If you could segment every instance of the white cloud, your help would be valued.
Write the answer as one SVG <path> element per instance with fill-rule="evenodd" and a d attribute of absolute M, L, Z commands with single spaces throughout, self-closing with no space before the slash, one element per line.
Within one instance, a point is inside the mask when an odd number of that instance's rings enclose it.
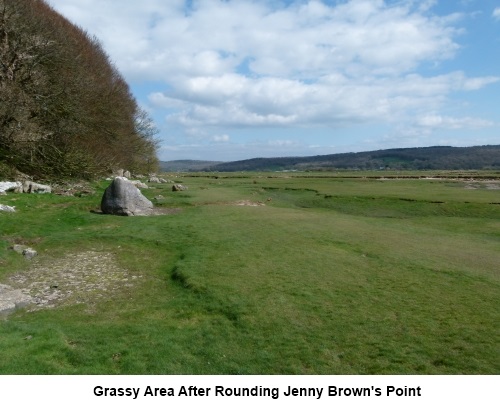
<path fill-rule="evenodd" d="M 496 7 L 493 11 L 492 13 L 492 17 L 498 20 L 500 20 L 500 7 Z"/>
<path fill-rule="evenodd" d="M 229 142 L 230 140 L 230 139 L 229 135 L 225 134 L 221 135 L 214 135 L 212 139 L 213 139 L 214 142 Z"/>
<path fill-rule="evenodd" d="M 302 156 L 321 152 L 326 154 L 338 152 L 338 148 L 321 146 L 321 148 L 310 147 L 306 144 L 301 142 L 292 140 L 270 141 L 254 141 L 240 143 L 224 142 L 219 143 L 215 142 L 204 143 L 183 143 L 162 147 L 162 153 L 167 156 L 166 160 L 185 159 L 206 159 L 208 155 L 210 160 L 235 160 L 246 159 L 250 157 Z"/>
<path fill-rule="evenodd" d="M 267 142 L 270 146 L 279 147 L 287 147 L 296 146 L 300 144 L 296 141 L 292 140 L 271 140 Z"/>
<path fill-rule="evenodd" d="M 392 121 L 417 113 L 440 108 L 444 103 L 451 92 L 476 90 L 498 80 L 492 77 L 480 78 L 468 78 L 461 72 L 427 78 L 414 74 L 393 78 L 366 77 L 362 80 L 354 81 L 340 74 L 326 75 L 314 83 L 307 83 L 297 80 L 271 77 L 251 78 L 233 73 L 217 77 L 211 76 L 180 79 L 167 94 L 156 93 L 149 98 L 155 105 L 169 109 L 177 107 L 176 111 L 170 114 L 168 118 L 169 122 L 189 126 L 269 126 L 314 125 L 318 124 L 333 125 L 342 125 L 346 122 L 375 121 Z"/>
<path fill-rule="evenodd" d="M 420 10 L 414 10 L 404 2 L 390 7 L 382 0 L 361 0 L 351 1 L 335 6 L 318 1 L 296 1 L 287 6 L 276 2 L 243 0 L 239 1 L 206 0 L 195 2 L 191 10 L 186 10 L 184 1 L 171 1 L 149 0 L 138 3 L 134 2 L 119 3 L 110 1 L 87 0 L 84 8 L 79 0 L 58 0 L 55 5 L 57 9 L 101 38 L 121 70 L 129 77 L 138 79 L 147 74 L 149 79 L 170 81 L 178 76 L 205 76 L 235 72 L 243 62 L 254 75 L 311 78 L 336 71 L 357 75 L 372 72 L 397 74 L 408 70 L 429 59 L 440 60 L 452 57 L 459 47 L 453 40 L 458 31 L 445 17 L 430 17 Z"/>
<path fill-rule="evenodd" d="M 463 85 L 463 89 L 466 90 L 478 90 L 490 84 L 497 83 L 500 79 L 499 77 L 495 77 L 489 76 L 487 77 L 482 77 L 465 79 Z"/>
<path fill-rule="evenodd" d="M 166 127 L 191 138 L 226 147 L 235 139 L 232 128 L 267 127 L 335 128 L 362 123 L 389 123 L 399 129 L 417 121 L 417 130 L 425 134 L 434 129 L 488 126 L 482 120 L 474 118 L 452 118 L 440 112 L 454 93 L 479 90 L 498 81 L 498 77 L 470 77 L 459 69 L 446 72 L 428 69 L 423 74 L 419 67 L 436 67 L 453 58 L 461 49 L 456 39 L 464 32 L 460 29 L 461 14 L 440 15 L 432 12 L 437 0 L 416 1 L 352 0 L 337 2 L 314 0 L 273 1 L 261 0 L 176 0 L 110 1 L 92 0 L 53 0 L 54 7 L 101 39 L 106 50 L 129 82 L 140 83 L 151 81 L 163 85 L 148 96 L 150 106 L 166 115 Z M 500 20 L 500 8 L 496 8 L 492 15 Z"/>
<path fill-rule="evenodd" d="M 463 117 L 459 118 L 437 115 L 429 115 L 421 117 L 417 120 L 417 124 L 422 127 L 436 129 L 477 129 L 494 126 L 494 123 L 488 120 L 480 119 L 472 117 Z"/>

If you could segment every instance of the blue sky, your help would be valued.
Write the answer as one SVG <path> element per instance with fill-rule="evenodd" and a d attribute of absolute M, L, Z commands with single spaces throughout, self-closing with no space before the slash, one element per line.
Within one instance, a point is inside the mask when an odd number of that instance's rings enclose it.
<path fill-rule="evenodd" d="M 394 148 L 442 145 L 461 146 L 500 144 L 500 4 L 495 0 L 203 0 L 50 0 L 51 5 L 70 20 L 100 39 L 105 50 L 128 82 L 140 105 L 149 111 L 160 131 L 161 145 L 159 156 L 161 160 L 194 159 L 229 161 L 255 157 L 300 156 Z"/>

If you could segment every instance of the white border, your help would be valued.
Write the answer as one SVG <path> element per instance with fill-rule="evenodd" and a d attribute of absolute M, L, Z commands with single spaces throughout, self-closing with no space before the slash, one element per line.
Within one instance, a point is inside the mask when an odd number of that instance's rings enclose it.
<path fill-rule="evenodd" d="M 241 404 L 307 404 L 311 403 L 356 404 L 496 404 L 500 404 L 500 376 L 310 376 L 107 376 L 0 376 L 1 402 L 5 404 L 30 403 L 38 405 L 48 404 L 53 405 L 73 403 L 80 404 L 161 404 Z M 275 400 L 271 396 L 223 397 L 214 394 L 217 386 L 228 388 L 247 388 L 258 387 L 278 389 L 279 395 Z M 131 396 L 99 396 L 94 393 L 95 387 L 140 389 L 136 399 Z M 328 390 L 331 385 L 340 388 L 370 388 L 371 396 L 328 396 Z M 387 396 L 387 386 L 415 388 L 406 392 L 417 393 L 416 387 L 420 387 L 420 396 Z M 290 387 L 298 389 L 302 388 L 323 389 L 321 397 L 311 395 L 297 396 L 284 396 Z M 155 388 L 164 388 L 165 393 L 172 387 L 175 396 L 143 396 L 148 386 Z M 209 389 L 208 395 L 194 395 L 194 388 L 191 396 L 177 396 L 182 386 L 188 391 L 190 386 Z M 377 388 L 382 394 L 376 397 Z M 302 390 L 311 394 L 313 390 Z"/>

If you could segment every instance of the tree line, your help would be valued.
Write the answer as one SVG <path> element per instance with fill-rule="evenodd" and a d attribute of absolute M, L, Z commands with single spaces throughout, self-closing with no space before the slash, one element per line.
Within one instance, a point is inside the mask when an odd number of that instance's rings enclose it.
<path fill-rule="evenodd" d="M 125 168 L 131 171 L 142 172 L 156 171 L 158 167 L 156 129 L 149 115 L 139 107 L 126 82 L 103 49 L 98 39 L 73 24 L 55 11 L 43 0 L 0 0 L 0 163 L 36 177 L 73 177 L 90 178 L 117 168 Z"/>

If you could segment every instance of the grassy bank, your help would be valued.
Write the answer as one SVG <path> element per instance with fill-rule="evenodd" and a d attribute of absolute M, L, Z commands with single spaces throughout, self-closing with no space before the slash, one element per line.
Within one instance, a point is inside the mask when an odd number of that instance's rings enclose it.
<path fill-rule="evenodd" d="M 118 217 L 94 214 L 106 183 L 96 184 L 96 194 L 77 197 L 50 195 L 11 195 L 0 197 L 0 203 L 18 206 L 15 214 L 0 213 L 0 283 L 7 283 L 12 274 L 30 271 L 31 264 L 7 248 L 17 241 L 32 245 L 39 253 L 37 260 L 48 264 L 84 251 L 113 253 L 119 266 L 138 279 L 132 286 L 123 286 L 102 297 L 39 311 L 19 310 L 0 321 L 0 373 L 7 374 L 310 374 L 491 374 L 500 372 L 499 335 L 500 191 L 494 181 L 458 181 L 454 172 L 436 180 L 405 178 L 382 180 L 355 173 L 351 175 L 323 174 L 256 174 L 199 174 L 177 179 L 190 187 L 186 192 L 172 193 L 167 184 L 143 191 L 148 198 L 163 195 L 154 205 L 182 209 L 169 215 L 146 217 Z"/>

